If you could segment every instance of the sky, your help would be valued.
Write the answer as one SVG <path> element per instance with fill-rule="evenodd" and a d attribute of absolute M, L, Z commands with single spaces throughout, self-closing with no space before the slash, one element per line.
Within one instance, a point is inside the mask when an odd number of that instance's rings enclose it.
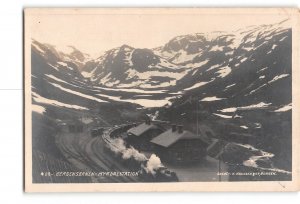
<path fill-rule="evenodd" d="M 41 42 L 55 45 L 59 47 L 70 45 L 74 46 L 85 53 L 95 56 L 107 50 L 126 44 L 138 48 L 154 48 L 163 45 L 176 36 L 195 33 L 209 33 L 213 31 L 226 31 L 230 32 L 253 25 L 268 24 L 277 23 L 288 18 L 285 14 L 276 15 L 268 13 L 259 15 L 247 14 L 236 14 L 228 15 L 228 13 L 217 12 L 213 13 L 182 13 L 177 15 L 173 13 L 169 14 L 145 13 L 147 14 L 128 14 L 128 13 L 117 15 L 114 13 L 109 13 L 101 14 L 92 12 L 83 14 L 66 14 L 62 13 L 52 14 L 35 14 L 29 27 L 32 38 Z"/>

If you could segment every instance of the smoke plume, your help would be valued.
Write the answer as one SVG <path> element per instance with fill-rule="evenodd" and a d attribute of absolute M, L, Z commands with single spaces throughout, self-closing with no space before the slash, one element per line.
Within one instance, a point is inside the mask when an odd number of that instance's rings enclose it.
<path fill-rule="evenodd" d="M 110 140 L 109 146 L 112 151 L 117 154 L 120 154 L 122 158 L 123 159 L 127 160 L 132 158 L 141 164 L 141 168 L 146 169 L 144 170 L 148 173 L 151 173 L 153 176 L 156 172 L 154 171 L 163 166 L 160 159 L 157 155 L 153 154 L 151 155 L 149 159 L 143 154 L 141 153 L 133 147 L 131 146 L 130 148 L 126 148 L 124 140 L 120 138 Z M 146 165 L 145 163 L 146 161 Z"/>
<path fill-rule="evenodd" d="M 137 161 L 142 162 L 147 160 L 147 157 L 134 148 L 133 147 L 127 148 L 126 147 L 123 139 L 119 138 L 112 140 L 111 141 L 110 148 L 112 151 L 116 153 L 120 153 L 123 159 L 130 159 L 132 158 L 136 160 Z"/>
<path fill-rule="evenodd" d="M 161 167 L 163 167 L 163 166 L 159 157 L 154 154 L 152 154 L 146 164 L 146 167 L 144 167 L 148 174 L 149 173 L 153 174 L 157 173 L 154 171 Z"/>

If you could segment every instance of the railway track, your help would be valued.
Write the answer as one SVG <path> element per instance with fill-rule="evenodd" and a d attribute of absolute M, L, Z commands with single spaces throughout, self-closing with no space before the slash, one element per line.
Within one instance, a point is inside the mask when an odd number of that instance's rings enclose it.
<path fill-rule="evenodd" d="M 96 172 L 103 171 L 103 168 L 100 168 L 97 164 L 96 166 L 93 162 L 84 152 L 78 145 L 79 144 L 75 141 L 79 139 L 74 135 L 67 135 L 63 136 L 61 135 L 58 139 L 58 145 L 60 149 L 65 156 L 68 161 L 79 169 L 79 170 L 89 172 Z M 118 182 L 117 178 L 111 177 L 105 177 L 93 176 L 92 179 L 93 182 Z M 68 137 L 72 137 L 72 141 L 70 142 Z"/>
<path fill-rule="evenodd" d="M 101 138 L 97 138 L 92 145 L 93 152 L 94 152 L 98 159 L 100 159 L 105 165 L 109 166 L 109 167 L 111 171 L 120 172 L 126 172 L 130 171 L 126 168 L 122 166 L 117 162 L 113 158 L 106 154 L 106 155 L 104 158 L 103 155 L 105 155 L 105 154 L 103 150 L 105 148 L 103 144 L 104 143 L 99 142 L 99 139 Z M 134 177 L 131 177 L 127 176 L 129 177 L 120 177 L 120 179 L 124 182 L 135 182 L 139 181 Z"/>
<path fill-rule="evenodd" d="M 109 172 L 113 171 L 118 172 L 128 172 L 129 170 L 121 165 L 116 161 L 109 155 L 104 151 L 105 145 L 111 144 L 112 146 L 111 139 L 109 137 L 110 133 L 117 128 L 110 128 L 100 137 L 92 138 L 89 133 L 83 134 L 77 134 L 63 133 L 57 136 L 56 141 L 57 145 L 68 161 L 74 165 L 79 169 L 84 171 L 95 172 Z M 136 182 L 139 180 L 134 177 L 94 177 L 92 180 L 95 182 L 120 182 L 125 183 L 132 182 Z"/>

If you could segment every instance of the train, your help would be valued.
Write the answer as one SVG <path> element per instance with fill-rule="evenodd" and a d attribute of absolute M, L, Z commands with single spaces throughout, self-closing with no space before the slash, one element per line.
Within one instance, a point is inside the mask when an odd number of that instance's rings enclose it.
<path fill-rule="evenodd" d="M 139 173 L 139 178 L 144 182 L 178 182 L 179 180 L 175 172 L 172 171 L 163 166 L 159 167 L 155 169 L 151 172 L 147 170 L 147 164 L 148 160 L 145 156 L 145 160 L 137 160 L 132 157 L 128 158 L 123 158 L 123 154 L 121 149 L 112 142 L 114 140 L 109 136 L 113 134 L 113 138 L 117 138 L 115 133 L 119 133 L 121 128 L 122 130 L 127 129 L 128 126 L 123 126 L 121 127 L 115 127 L 109 131 L 102 134 L 102 137 L 106 144 L 105 147 L 105 151 L 107 151 L 114 156 L 116 160 L 125 166 L 131 171 L 138 171 Z"/>

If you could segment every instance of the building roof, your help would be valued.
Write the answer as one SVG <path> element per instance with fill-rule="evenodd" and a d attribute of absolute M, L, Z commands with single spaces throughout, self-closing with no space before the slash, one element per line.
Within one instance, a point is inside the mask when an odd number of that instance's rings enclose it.
<path fill-rule="evenodd" d="M 172 133 L 172 129 L 170 129 L 161 134 L 151 140 L 152 143 L 165 147 L 168 147 L 175 143 L 179 140 L 186 139 L 198 139 L 202 140 L 201 137 L 198 136 L 194 134 L 189 131 L 184 130 L 182 133 L 177 132 L 179 131 L 173 132 Z"/>
<path fill-rule="evenodd" d="M 149 124 L 149 125 L 145 123 L 143 123 L 139 125 L 128 130 L 127 133 L 130 133 L 136 136 L 140 136 L 147 131 L 151 129 L 158 129 L 159 127 L 157 125 L 153 124 Z"/>

